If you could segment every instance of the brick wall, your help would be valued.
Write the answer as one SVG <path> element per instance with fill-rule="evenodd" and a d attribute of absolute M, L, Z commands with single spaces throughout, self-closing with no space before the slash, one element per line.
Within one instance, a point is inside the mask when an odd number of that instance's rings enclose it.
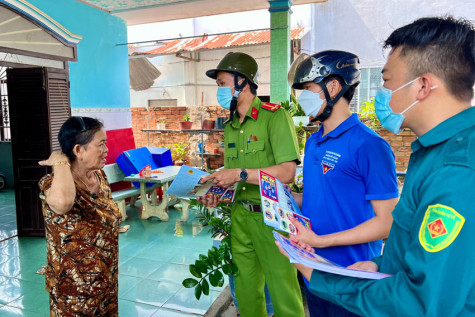
<path fill-rule="evenodd" d="M 412 131 L 408 129 L 404 129 L 399 135 L 395 135 L 395 134 L 383 128 L 379 125 L 376 131 L 383 138 L 390 144 L 395 155 L 396 165 L 397 171 L 406 171 L 411 153 L 411 143 L 416 139 L 416 135 Z M 361 121 L 371 127 L 371 125 L 366 123 L 364 118 L 360 118 Z"/>
<path fill-rule="evenodd" d="M 381 136 L 390 144 L 395 155 L 396 161 L 396 167 L 397 171 L 406 171 L 411 153 L 411 143 L 416 139 L 416 135 L 408 129 L 404 129 L 398 136 L 390 132 L 383 128 L 381 128 L 377 133 Z"/>
<path fill-rule="evenodd" d="M 137 147 L 147 146 L 147 132 L 141 132 L 142 129 L 156 129 L 158 123 L 165 119 L 166 129 L 172 129 L 177 130 L 172 132 L 149 133 L 149 146 L 163 147 L 184 141 L 189 145 L 186 165 L 201 166 L 202 162 L 201 157 L 195 153 L 198 152 L 198 143 L 201 142 L 201 134 L 195 133 L 187 133 L 179 131 L 179 123 L 185 114 L 189 115 L 193 122 L 192 129 L 201 129 L 201 116 L 205 119 L 209 118 L 214 119 L 218 117 L 227 117 L 227 111 L 218 106 L 194 106 L 190 107 L 160 107 L 152 108 L 148 111 L 144 108 L 132 108 L 132 125 L 136 146 Z M 380 135 L 390 144 L 394 152 L 396 159 L 396 167 L 398 171 L 405 171 L 407 168 L 411 151 L 411 143 L 416 137 L 412 131 L 405 129 L 400 135 L 395 135 L 382 127 L 376 132 Z M 206 152 L 213 153 L 214 149 L 218 149 L 219 156 L 212 156 L 209 158 L 210 166 L 213 170 L 224 165 L 224 160 L 223 155 L 224 151 L 224 147 L 219 146 L 219 142 L 223 137 L 224 132 L 216 132 L 208 134 L 203 134 L 203 142 L 206 147 Z"/>
<path fill-rule="evenodd" d="M 164 147 L 185 141 L 188 146 L 188 154 L 186 158 L 186 164 L 193 166 L 201 166 L 203 163 L 200 156 L 196 154 L 198 151 L 198 143 L 203 141 L 207 153 L 213 153 L 214 149 L 218 149 L 218 156 L 212 156 L 209 158 L 210 166 L 213 170 L 223 165 L 224 159 L 223 155 L 224 151 L 224 147 L 219 146 L 219 142 L 222 138 L 224 132 L 215 132 L 207 134 L 191 133 L 181 132 L 179 126 L 179 122 L 182 121 L 184 115 L 188 114 L 193 122 L 192 129 L 201 129 L 201 116 L 205 119 L 214 119 L 218 117 L 227 117 L 227 111 L 218 106 L 194 106 L 190 107 L 152 107 L 148 112 L 146 108 L 131 108 L 132 116 L 132 127 L 137 148 L 147 146 Z M 150 132 L 147 138 L 147 132 L 142 132 L 143 129 L 157 129 L 157 124 L 162 122 L 165 119 L 165 128 L 177 131 L 165 132 Z"/>
<path fill-rule="evenodd" d="M 397 171 L 406 171 L 411 153 L 411 143 L 416 139 L 416 135 L 408 129 L 404 129 L 399 135 L 396 135 L 383 128 L 379 126 L 376 132 L 382 137 L 390 144 L 393 151 L 395 155 L 396 167 Z M 317 130 L 313 129 L 309 131 L 306 131 L 307 135 L 307 140 L 311 134 L 316 132 Z M 360 118 L 361 121 L 366 124 L 365 119 Z M 367 124 L 369 126 L 371 124 Z"/>

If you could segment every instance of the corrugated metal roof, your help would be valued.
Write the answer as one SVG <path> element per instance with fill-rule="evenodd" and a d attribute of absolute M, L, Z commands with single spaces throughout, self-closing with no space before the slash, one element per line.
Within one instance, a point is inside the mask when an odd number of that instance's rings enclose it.
<path fill-rule="evenodd" d="M 256 45 L 270 43 L 270 30 L 263 30 L 265 31 L 246 32 L 209 36 L 206 34 L 198 38 L 173 40 L 161 42 L 165 45 L 149 51 L 137 52 L 134 54 L 144 54 L 159 55 L 174 54 L 178 52 L 190 52 L 202 50 L 209 50 L 239 46 Z M 290 35 L 291 39 L 301 39 L 307 32 L 305 28 L 291 29 Z"/>

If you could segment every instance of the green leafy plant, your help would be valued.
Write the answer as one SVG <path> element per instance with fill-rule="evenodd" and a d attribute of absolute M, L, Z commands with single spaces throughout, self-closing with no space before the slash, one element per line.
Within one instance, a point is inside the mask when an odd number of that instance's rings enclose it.
<path fill-rule="evenodd" d="M 191 121 L 191 117 L 187 114 L 184 115 L 182 120 L 184 121 L 182 122 L 187 122 Z"/>
<path fill-rule="evenodd" d="M 301 172 L 295 176 L 294 180 L 290 185 L 291 190 L 294 192 L 298 193 L 302 193 L 303 191 L 303 173 Z"/>
<path fill-rule="evenodd" d="M 181 141 L 183 142 L 173 144 L 167 146 L 171 151 L 172 156 L 174 161 L 183 162 L 183 160 L 184 162 L 188 152 L 188 144 L 185 143 L 185 141 Z"/>
<path fill-rule="evenodd" d="M 281 106 L 287 111 L 289 112 L 289 113 L 292 117 L 297 116 L 306 116 L 305 112 L 304 112 L 299 103 L 296 97 L 292 94 L 291 95 L 291 99 L 283 102 L 281 102 Z"/>
<path fill-rule="evenodd" d="M 183 279 L 182 284 L 185 288 L 195 288 L 195 297 L 199 300 L 202 294 L 209 295 L 209 289 L 210 285 L 214 287 L 219 287 L 224 285 L 224 275 L 235 275 L 238 271 L 237 266 L 232 262 L 231 255 L 231 217 L 230 219 L 231 208 L 231 204 L 220 204 L 218 207 L 220 216 L 216 217 L 211 213 L 209 213 L 206 207 L 201 204 L 198 204 L 196 200 L 191 200 L 190 206 L 197 206 L 199 211 L 198 219 L 203 227 L 210 226 L 209 230 L 213 238 L 220 236 L 224 237 L 223 238 L 218 248 L 214 246 L 208 250 L 207 254 L 200 254 L 198 259 L 189 267 L 190 273 L 195 277 Z"/>
<path fill-rule="evenodd" d="M 374 105 L 374 98 L 373 98 L 368 102 L 363 102 L 360 108 L 359 116 L 360 114 L 360 116 L 373 131 L 379 131 L 381 127 L 381 125 L 376 115 Z"/>
<path fill-rule="evenodd" d="M 301 154 L 304 154 L 304 151 L 307 138 L 307 133 L 303 126 L 302 122 L 300 122 L 298 127 L 295 128 L 296 133 L 298 142 L 299 150 Z"/>

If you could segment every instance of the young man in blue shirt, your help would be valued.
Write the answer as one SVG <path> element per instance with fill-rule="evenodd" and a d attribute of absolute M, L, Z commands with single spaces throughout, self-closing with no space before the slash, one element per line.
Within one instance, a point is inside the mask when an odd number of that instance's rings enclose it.
<path fill-rule="evenodd" d="M 294 264 L 310 282 L 311 292 L 362 316 L 475 316 L 475 253 L 472 248 L 475 238 L 475 210 L 473 204 L 475 193 L 475 107 L 471 106 L 475 81 L 475 28 L 472 21 L 462 19 L 430 17 L 421 19 L 395 30 L 385 42 L 385 47 L 392 48 L 383 71 L 384 84 L 375 100 L 375 111 L 383 127 L 397 134 L 403 128 L 410 128 L 419 137 L 412 144 L 412 151 L 404 186 L 400 200 L 393 212 L 394 221 L 382 256 L 352 265 L 352 268 L 386 273 L 392 276 L 377 280 L 360 279 L 320 272 L 298 264 Z"/>
<path fill-rule="evenodd" d="M 320 52 L 311 56 L 300 57 L 293 65 L 289 73 L 289 79 L 294 89 L 304 89 L 299 98 L 300 104 L 307 115 L 322 123 L 320 130 L 309 138 L 306 143 L 303 171 L 304 192 L 303 196 L 295 194 L 297 200 L 301 202 L 303 214 L 310 218 L 313 231 L 305 228 L 297 221 L 293 221 L 299 230 L 296 239 L 315 248 L 318 254 L 342 266 L 347 266 L 358 261 L 368 260 L 381 254 L 382 246 L 382 239 L 387 237 L 392 223 L 391 212 L 397 202 L 398 192 L 394 155 L 388 143 L 373 131 L 359 121 L 357 114 L 351 114 L 349 104 L 360 80 L 359 61 L 357 56 L 349 52 L 329 50 Z M 354 314 L 339 306 L 313 295 L 307 290 L 310 316 L 353 316 Z"/>

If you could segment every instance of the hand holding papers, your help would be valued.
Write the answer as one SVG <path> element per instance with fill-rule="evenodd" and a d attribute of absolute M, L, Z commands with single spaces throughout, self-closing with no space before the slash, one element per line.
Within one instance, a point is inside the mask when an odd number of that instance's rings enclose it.
<path fill-rule="evenodd" d="M 303 216 L 299 208 L 292 195 L 278 179 L 264 172 L 259 170 L 259 183 L 261 195 L 261 201 L 264 220 L 266 224 L 278 230 L 281 230 L 292 234 L 296 234 L 296 228 L 290 221 L 289 216 L 292 216 L 300 222 L 307 228 L 311 229 L 310 220 Z"/>
<path fill-rule="evenodd" d="M 167 195 L 174 195 L 178 197 L 191 198 L 196 198 L 211 193 L 217 195 L 219 202 L 232 202 L 234 199 L 235 189 L 234 185 L 226 188 L 215 186 L 211 180 L 205 183 L 199 183 L 202 177 L 209 175 L 210 174 L 195 168 L 183 165 L 167 191 Z"/>
<path fill-rule="evenodd" d="M 383 273 L 357 270 L 345 268 L 338 265 L 314 253 L 305 250 L 293 242 L 289 239 L 274 231 L 274 236 L 282 248 L 289 256 L 291 263 L 299 263 L 307 267 L 321 271 L 340 275 L 366 279 L 380 279 L 391 276 Z"/>

